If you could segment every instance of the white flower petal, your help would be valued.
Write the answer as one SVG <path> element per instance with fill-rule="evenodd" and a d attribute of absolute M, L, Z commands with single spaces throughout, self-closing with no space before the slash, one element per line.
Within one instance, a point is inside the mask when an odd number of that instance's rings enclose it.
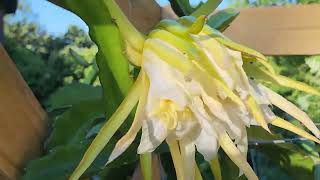
<path fill-rule="evenodd" d="M 234 87 L 234 81 L 232 77 L 230 75 L 227 70 L 232 64 L 229 57 L 227 57 L 228 55 L 225 48 L 219 44 L 216 40 L 207 35 L 201 34 L 201 36 L 195 35 L 191 36 L 196 43 L 200 46 L 210 62 L 212 66 L 218 73 L 224 81 L 228 86 L 229 88 L 233 89 Z"/>
<path fill-rule="evenodd" d="M 240 95 L 241 98 L 244 99 L 249 95 L 249 80 L 242 66 L 243 65 L 242 56 L 241 52 L 232 50 L 227 48 L 227 50 L 232 58 L 234 65 L 235 63 L 234 70 L 238 73 L 234 73 L 236 74 L 236 76 L 232 76 L 236 79 L 236 89 Z M 232 69 L 234 68 L 229 68 Z"/>
<path fill-rule="evenodd" d="M 195 141 L 195 146 L 196 144 L 197 151 L 203 155 L 206 161 L 210 162 L 214 157 L 216 157 L 219 147 L 216 137 L 208 134 L 206 131 L 202 130 L 201 131 L 198 137 Z"/>
<path fill-rule="evenodd" d="M 181 118 L 178 122 L 176 129 L 172 132 L 171 133 L 174 137 L 175 139 L 180 140 L 187 136 L 193 139 L 198 135 L 200 130 L 200 126 L 198 122 L 194 119 L 190 119 L 186 120 L 187 119 L 181 120 Z M 193 116 L 192 118 L 194 118 Z"/>
<path fill-rule="evenodd" d="M 226 110 L 220 102 L 212 97 L 208 96 L 203 90 L 202 97 L 202 98 L 204 102 L 210 111 L 212 115 L 214 115 L 218 120 L 222 121 L 228 131 L 231 135 L 232 137 L 236 137 L 240 135 L 241 134 L 241 130 L 237 124 L 238 123 L 235 123 L 230 119 Z M 239 121 L 236 119 L 234 119 L 234 121 Z"/>
<path fill-rule="evenodd" d="M 181 156 L 183 168 L 185 180 L 194 180 L 195 176 L 195 146 L 193 142 L 186 138 L 179 141 Z"/>
<path fill-rule="evenodd" d="M 142 154 L 148 152 L 152 152 L 164 141 L 167 136 L 168 132 L 166 127 L 165 124 L 158 119 L 152 118 L 154 119 L 149 119 L 145 121 L 143 121 L 142 128 L 142 134 L 139 147 L 138 148 L 138 154 Z"/>
<path fill-rule="evenodd" d="M 151 111 L 158 104 L 159 100 L 168 99 L 172 100 L 182 109 L 187 105 L 187 99 L 181 88 L 176 82 L 185 80 L 183 74 L 178 71 L 159 58 L 155 53 L 150 50 L 144 50 L 143 55 L 144 60 L 143 63 L 143 67 L 150 81 L 150 88 L 148 98 L 147 111 Z"/>
<path fill-rule="evenodd" d="M 217 136 L 217 135 L 214 129 L 216 129 L 215 128 L 212 123 L 212 119 L 213 120 L 208 114 L 204 108 L 204 106 L 202 100 L 201 101 L 200 97 L 194 97 L 194 98 L 191 105 L 190 106 L 191 111 L 192 111 L 200 124 L 203 130 L 204 129 L 209 135 L 213 136 Z"/>
<path fill-rule="evenodd" d="M 250 81 L 250 88 L 251 94 L 254 98 L 256 100 L 257 104 L 264 105 L 270 105 L 271 103 L 269 99 L 267 94 L 265 93 L 260 84 L 257 85 L 254 81 L 250 80 L 249 83 Z"/>

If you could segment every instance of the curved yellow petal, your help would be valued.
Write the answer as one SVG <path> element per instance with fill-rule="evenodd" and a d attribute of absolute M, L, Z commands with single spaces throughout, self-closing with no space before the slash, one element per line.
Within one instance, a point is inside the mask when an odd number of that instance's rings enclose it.
<path fill-rule="evenodd" d="M 260 125 L 263 128 L 267 131 L 271 133 L 270 128 L 269 130 L 268 125 L 261 110 L 259 105 L 258 105 L 253 97 L 253 96 L 250 95 L 247 100 L 247 105 L 249 109 L 249 110 L 255 119 Z"/>
<path fill-rule="evenodd" d="M 291 123 L 285 120 L 278 117 L 272 121 L 271 122 L 272 125 L 285 129 L 294 133 L 309 140 L 313 141 L 319 144 L 320 144 L 320 140 L 310 134 L 302 129 L 301 129 L 297 127 Z"/>
<path fill-rule="evenodd" d="M 240 106 L 244 108 L 245 106 L 245 105 L 239 96 L 238 96 L 228 87 L 227 86 L 221 79 L 216 79 L 220 77 L 215 77 L 208 73 L 198 62 L 194 61 L 191 62 L 193 63 L 195 68 L 193 69 L 194 71 L 193 75 L 195 76 L 194 78 L 200 82 L 205 86 L 208 86 L 208 89 L 210 89 L 210 85 L 212 83 L 223 90 L 232 101 L 236 103 Z M 205 82 L 209 80 L 210 80 L 210 83 L 209 85 L 208 82 Z"/>
<path fill-rule="evenodd" d="M 190 59 L 199 59 L 198 50 L 195 45 L 192 44 L 192 42 L 186 40 L 168 31 L 160 29 L 158 29 L 150 32 L 151 33 L 147 36 L 150 38 L 155 38 L 160 39 L 168 43 L 176 48 L 180 51 L 188 55 Z"/>
<path fill-rule="evenodd" d="M 202 34 L 203 33 L 210 36 L 210 37 L 214 38 L 218 37 L 228 40 L 230 39 L 227 37 L 219 31 L 215 29 L 210 27 L 210 26 L 205 24 L 202 30 Z M 184 17 L 180 17 L 177 21 L 182 25 L 188 28 L 193 24 L 196 19 L 195 17 L 191 16 L 182 16 Z"/>
<path fill-rule="evenodd" d="M 320 91 L 304 83 L 293 80 L 281 75 L 274 74 L 267 71 L 255 65 L 245 62 L 244 64 L 244 68 L 247 74 L 259 80 L 266 81 L 266 82 L 278 84 L 278 85 L 294 89 L 305 92 L 311 94 L 315 95 L 320 96 Z"/>
<path fill-rule="evenodd" d="M 218 156 L 216 156 L 210 163 L 210 167 L 212 172 L 214 176 L 214 179 L 217 180 L 222 180 L 221 169 Z"/>
<path fill-rule="evenodd" d="M 183 165 L 183 172 L 185 179 L 183 180 L 194 180 L 195 176 L 195 164 L 196 166 L 195 157 L 195 146 L 193 142 L 188 140 L 183 139 L 179 141 L 179 145 L 181 153 L 181 157 Z"/>
<path fill-rule="evenodd" d="M 287 100 L 283 97 L 266 87 L 261 85 L 261 86 L 266 93 L 271 103 L 284 111 L 290 115 L 295 118 L 299 121 L 311 131 L 316 137 L 320 137 L 320 132 L 319 130 L 313 122 L 308 116 L 306 113 L 301 110 L 296 106 L 294 104 Z"/>
<path fill-rule="evenodd" d="M 138 51 L 140 51 L 142 52 L 145 39 L 143 35 L 135 28 L 122 11 L 118 5 L 114 0 L 104 0 L 104 3 L 107 7 L 111 16 L 119 27 L 120 32 L 124 37 L 130 44 L 133 47 Z"/>
<path fill-rule="evenodd" d="M 272 66 L 272 65 L 268 63 L 268 61 L 265 56 L 258 52 L 252 49 L 242 45 L 234 42 L 230 40 L 229 40 L 219 37 L 214 38 L 222 44 L 234 50 L 239 51 L 250 57 L 253 57 L 254 60 L 258 60 L 258 62 L 262 64 L 269 72 L 274 73 L 275 73 L 275 71 Z"/>
<path fill-rule="evenodd" d="M 192 70 L 192 65 L 188 59 L 180 52 L 170 46 L 170 44 L 166 43 L 166 42 L 159 39 L 147 39 L 145 43 L 145 49 L 149 49 L 156 53 L 161 59 L 165 61 L 170 65 L 182 72 L 182 73 L 187 74 Z"/>
<path fill-rule="evenodd" d="M 142 91 L 140 96 L 139 101 L 135 115 L 135 117 L 131 126 L 127 133 L 118 141 L 110 156 L 109 157 L 107 164 L 111 162 L 123 153 L 130 145 L 134 140 L 142 125 L 142 121 L 145 120 L 144 114 L 146 102 L 146 99 L 149 87 L 149 81 L 143 70 L 140 71 L 142 77 L 143 85 Z"/>
<path fill-rule="evenodd" d="M 245 174 L 248 179 L 249 180 L 258 180 L 258 178 L 255 173 L 252 169 L 249 164 L 246 160 L 241 153 L 234 144 L 227 133 L 225 131 L 219 135 L 218 141 L 222 148 L 225 152 L 230 158 L 239 168 Z"/>
<path fill-rule="evenodd" d="M 167 143 L 169 147 L 172 158 L 176 172 L 177 178 L 177 180 L 184 180 L 183 167 L 182 160 L 179 148 L 178 142 L 175 140 L 168 140 L 167 138 Z"/>
<path fill-rule="evenodd" d="M 188 39 L 189 37 L 189 35 L 188 28 L 182 25 L 176 21 L 174 20 L 165 19 L 165 20 L 160 21 L 160 23 L 155 27 L 158 29 L 163 29 L 168 31 L 178 36 Z"/>
<path fill-rule="evenodd" d="M 125 48 L 127 57 L 130 62 L 134 65 L 139 67 L 140 65 L 141 67 L 142 60 L 142 56 L 141 52 L 137 51 L 133 46 L 132 48 L 132 45 L 126 41 L 125 42 L 126 44 Z"/>
<path fill-rule="evenodd" d="M 197 34 L 201 32 L 206 22 L 206 16 L 204 15 L 200 15 L 189 28 L 188 31 L 189 33 L 193 34 Z"/>
<path fill-rule="evenodd" d="M 88 148 L 79 164 L 70 177 L 69 180 L 78 180 L 80 177 L 91 164 L 98 155 L 109 141 L 114 134 L 125 120 L 138 101 L 143 85 L 141 78 L 141 73 L 138 78 L 131 88 L 127 96 L 120 105 L 116 111 L 101 129 L 96 137 Z"/>
<path fill-rule="evenodd" d="M 315 95 L 320 96 L 320 91 L 304 83 L 297 81 L 291 79 L 284 76 L 279 75 L 275 77 L 275 78 L 278 82 L 280 85 L 295 89 L 301 91 L 311 94 Z"/>

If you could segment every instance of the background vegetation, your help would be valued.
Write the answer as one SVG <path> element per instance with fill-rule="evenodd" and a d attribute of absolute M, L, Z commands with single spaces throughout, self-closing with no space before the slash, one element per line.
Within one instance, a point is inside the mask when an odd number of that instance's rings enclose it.
<path fill-rule="evenodd" d="M 102 90 L 98 77 L 98 70 L 95 59 L 97 48 L 84 31 L 72 25 L 65 34 L 54 36 L 41 29 L 38 24 L 24 20 L 12 22 L 9 17 L 5 22 L 5 47 L 25 79 L 37 97 L 50 114 L 52 119 L 51 133 L 45 143 L 45 149 L 44 156 L 28 164 L 25 175 L 22 179 L 29 180 L 45 179 L 64 180 L 80 160 L 83 153 L 104 122 L 106 111 L 106 103 L 102 96 Z M 288 139 L 297 138 L 293 135 L 276 129 L 281 135 L 269 135 L 258 129 L 251 128 L 249 131 L 252 135 L 250 140 L 256 142 L 268 140 L 269 144 L 256 146 L 251 144 L 248 158 L 261 180 L 284 179 L 320 179 L 318 147 L 310 141 L 295 141 L 291 143 L 274 145 L 271 140 L 284 138 Z M 320 88 L 320 57 L 292 56 L 288 57 L 283 56 L 279 57 L 269 57 L 275 68 L 279 73 Z M 86 173 L 86 177 L 128 179 L 132 174 L 138 161 L 135 151 L 137 144 L 133 144 L 126 153 L 108 167 L 103 166 L 115 142 L 123 134 L 119 132 L 95 163 Z M 320 98 L 289 89 L 273 88 L 306 111 L 316 123 L 320 123 Z M 319 0 L 259 0 L 255 1 L 243 0 L 229 0 L 232 7 L 268 6 L 287 5 L 294 3 L 319 3 Z M 224 179 L 235 179 L 238 175 L 237 168 L 223 153 L 219 151 L 223 172 Z M 167 148 L 164 144 L 156 152 L 162 156 L 161 161 L 169 179 L 174 179 L 173 166 Z M 208 163 L 204 162 L 202 157 L 198 154 L 197 159 L 203 176 L 209 179 L 213 179 Z M 294 120 L 275 108 L 276 112 L 287 119 Z"/>

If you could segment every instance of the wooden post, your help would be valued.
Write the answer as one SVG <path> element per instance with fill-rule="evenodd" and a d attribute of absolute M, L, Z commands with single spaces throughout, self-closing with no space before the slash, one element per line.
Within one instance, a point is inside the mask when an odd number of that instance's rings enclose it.
<path fill-rule="evenodd" d="M 2 46 L 0 44 L 0 179 L 18 179 L 22 169 L 25 165 L 27 161 L 32 159 L 41 154 L 41 147 L 43 138 L 46 132 L 47 123 L 46 120 L 46 114 L 20 74 Z"/>

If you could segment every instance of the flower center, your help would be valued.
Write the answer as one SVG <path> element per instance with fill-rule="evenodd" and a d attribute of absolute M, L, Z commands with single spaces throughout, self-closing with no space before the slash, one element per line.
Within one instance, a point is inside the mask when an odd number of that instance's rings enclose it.
<path fill-rule="evenodd" d="M 171 100 L 161 100 L 160 103 L 159 107 L 152 113 L 154 115 L 165 124 L 168 129 L 171 130 L 175 129 L 177 126 L 178 118 L 178 114 L 177 110 L 178 108 L 176 104 Z"/>

